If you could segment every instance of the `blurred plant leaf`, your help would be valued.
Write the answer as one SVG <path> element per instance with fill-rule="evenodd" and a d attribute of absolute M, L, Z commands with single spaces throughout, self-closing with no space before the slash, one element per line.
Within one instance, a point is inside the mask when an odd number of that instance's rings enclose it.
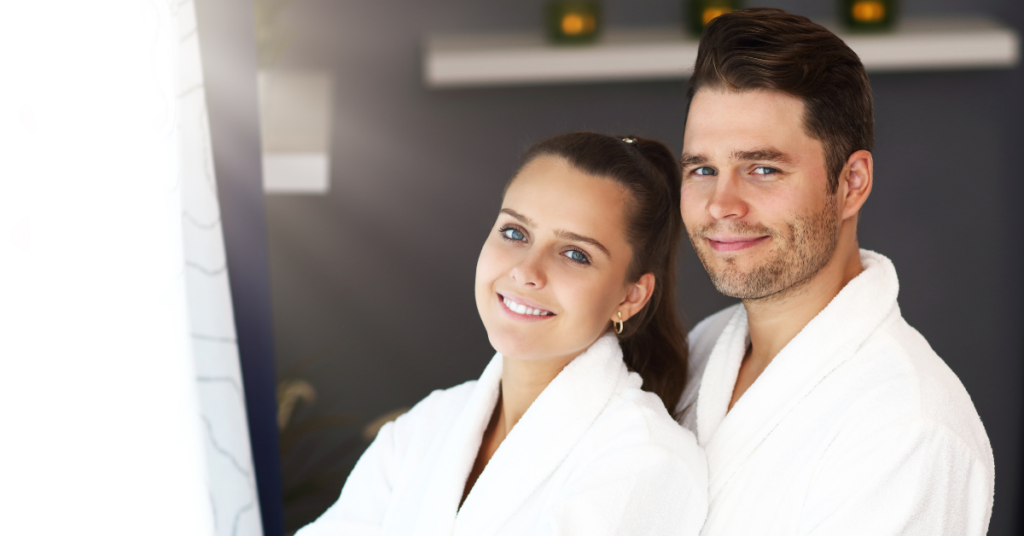
<path fill-rule="evenodd" d="M 290 37 L 279 27 L 279 19 L 282 12 L 294 0 L 254 0 L 255 35 L 257 48 L 257 60 L 261 68 L 271 67 L 282 55 L 287 46 Z"/>

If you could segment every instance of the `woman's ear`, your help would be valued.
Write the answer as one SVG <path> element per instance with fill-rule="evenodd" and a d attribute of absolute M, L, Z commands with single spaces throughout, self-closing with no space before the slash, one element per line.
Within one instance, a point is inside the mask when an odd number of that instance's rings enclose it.
<path fill-rule="evenodd" d="M 649 272 L 642 275 L 636 282 L 631 284 L 628 289 L 625 298 L 612 313 L 611 321 L 615 322 L 619 320 L 618 313 L 621 313 L 623 321 L 627 320 L 642 310 L 644 306 L 648 303 L 653 294 L 656 282 L 655 276 Z"/>

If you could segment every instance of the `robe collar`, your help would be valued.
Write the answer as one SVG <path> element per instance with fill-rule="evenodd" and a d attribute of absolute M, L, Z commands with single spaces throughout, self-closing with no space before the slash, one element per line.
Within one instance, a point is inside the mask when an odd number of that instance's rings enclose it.
<path fill-rule="evenodd" d="M 882 255 L 862 249 L 860 253 L 863 271 L 843 288 L 836 297 L 781 350 L 730 411 L 728 409 L 740 366 L 750 340 L 745 307 L 738 307 L 722 332 L 710 355 L 701 381 L 696 411 L 698 443 L 707 451 L 709 467 L 709 493 L 712 501 L 742 465 L 792 409 L 798 405 L 825 377 L 856 353 L 888 316 L 898 312 L 897 297 L 899 287 L 896 272 L 891 262 Z"/>
<path fill-rule="evenodd" d="M 503 356 L 499 353 L 493 357 L 475 387 L 444 447 L 432 483 L 436 485 L 421 510 L 415 534 L 432 535 L 464 534 L 476 536 L 496 533 L 558 467 L 601 413 L 622 382 L 631 380 L 640 386 L 639 376 L 631 378 L 622 358 L 622 352 L 616 337 L 609 332 L 568 364 L 541 393 L 503 441 L 483 471 L 460 509 L 459 505 L 469 473 L 477 457 L 483 436 L 497 402 L 502 372 Z"/>

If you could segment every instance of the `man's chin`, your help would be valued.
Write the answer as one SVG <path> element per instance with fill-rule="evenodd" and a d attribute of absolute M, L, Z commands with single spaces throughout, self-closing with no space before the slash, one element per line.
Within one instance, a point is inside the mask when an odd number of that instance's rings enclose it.
<path fill-rule="evenodd" d="M 719 293 L 730 298 L 741 299 L 752 299 L 758 297 L 745 285 L 736 281 L 724 281 L 713 275 L 711 279 L 714 286 Z"/>
<path fill-rule="evenodd" d="M 767 278 L 753 270 L 748 271 L 730 267 L 725 269 L 708 270 L 709 277 L 718 292 L 728 297 L 743 300 L 753 300 L 770 296 L 776 292 L 774 278 Z"/>

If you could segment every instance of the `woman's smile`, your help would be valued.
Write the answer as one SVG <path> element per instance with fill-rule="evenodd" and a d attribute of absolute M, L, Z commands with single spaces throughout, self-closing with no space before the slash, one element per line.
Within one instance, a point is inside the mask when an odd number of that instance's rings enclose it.
<path fill-rule="evenodd" d="M 499 293 L 496 293 L 500 305 L 506 314 L 515 320 L 526 321 L 546 320 L 555 317 L 556 314 L 548 310 L 529 300 L 510 294 Z"/>

